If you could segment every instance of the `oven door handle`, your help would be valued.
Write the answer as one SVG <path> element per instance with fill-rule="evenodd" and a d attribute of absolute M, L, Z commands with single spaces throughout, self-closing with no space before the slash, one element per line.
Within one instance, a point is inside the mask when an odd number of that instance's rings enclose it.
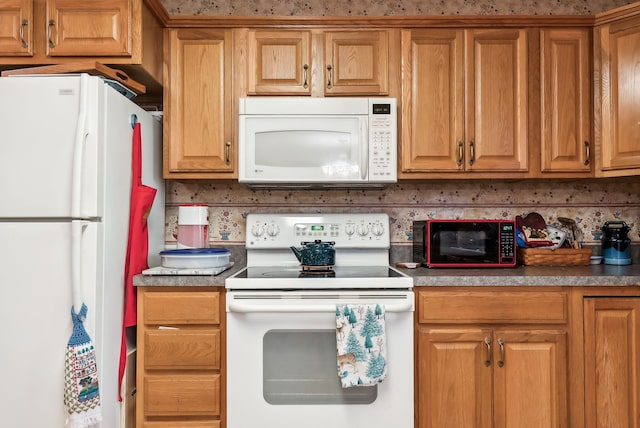
<path fill-rule="evenodd" d="M 326 312 L 335 313 L 336 309 L 336 304 L 326 304 L 268 304 L 245 301 L 227 301 L 227 312 L 252 313 L 312 313 L 310 312 L 322 313 Z M 412 300 L 407 299 L 400 302 L 387 304 L 383 303 L 386 312 L 410 312 L 414 311 L 414 304 Z"/>

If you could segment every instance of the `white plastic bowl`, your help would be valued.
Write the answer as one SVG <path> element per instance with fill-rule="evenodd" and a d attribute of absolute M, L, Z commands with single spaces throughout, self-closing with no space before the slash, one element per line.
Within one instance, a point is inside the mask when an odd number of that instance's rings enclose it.
<path fill-rule="evenodd" d="M 170 268 L 214 268 L 228 265 L 230 261 L 230 252 L 224 249 L 204 248 L 202 249 L 189 249 L 169 250 L 160 252 L 162 266 Z"/>

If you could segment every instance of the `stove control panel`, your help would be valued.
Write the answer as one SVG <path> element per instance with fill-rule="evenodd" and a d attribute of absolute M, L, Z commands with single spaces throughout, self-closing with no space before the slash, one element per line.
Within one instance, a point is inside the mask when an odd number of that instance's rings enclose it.
<path fill-rule="evenodd" d="M 390 244 L 389 217 L 385 214 L 249 214 L 247 218 L 246 233 L 246 247 L 256 249 L 265 248 L 288 248 L 292 246 L 298 246 L 303 242 L 311 242 L 317 240 L 335 242 L 335 248 L 388 248 Z"/>

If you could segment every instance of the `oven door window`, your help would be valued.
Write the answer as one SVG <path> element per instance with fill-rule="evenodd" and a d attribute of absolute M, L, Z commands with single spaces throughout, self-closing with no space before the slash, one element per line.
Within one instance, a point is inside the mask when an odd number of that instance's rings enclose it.
<path fill-rule="evenodd" d="M 267 331 L 263 338 L 263 395 L 266 402 L 275 405 L 349 404 L 370 404 L 377 399 L 378 386 L 342 388 L 337 369 L 336 330 L 301 330 L 279 329 Z"/>

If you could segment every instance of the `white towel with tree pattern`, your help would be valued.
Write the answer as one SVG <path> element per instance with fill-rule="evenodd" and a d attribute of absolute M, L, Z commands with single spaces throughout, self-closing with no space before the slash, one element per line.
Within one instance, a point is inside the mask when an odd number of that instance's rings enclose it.
<path fill-rule="evenodd" d="M 370 386 L 381 382 L 387 375 L 386 339 L 385 326 L 385 310 L 383 305 L 375 304 L 348 304 L 336 306 L 336 325 L 337 359 L 338 374 L 343 388 L 359 386 Z"/>

